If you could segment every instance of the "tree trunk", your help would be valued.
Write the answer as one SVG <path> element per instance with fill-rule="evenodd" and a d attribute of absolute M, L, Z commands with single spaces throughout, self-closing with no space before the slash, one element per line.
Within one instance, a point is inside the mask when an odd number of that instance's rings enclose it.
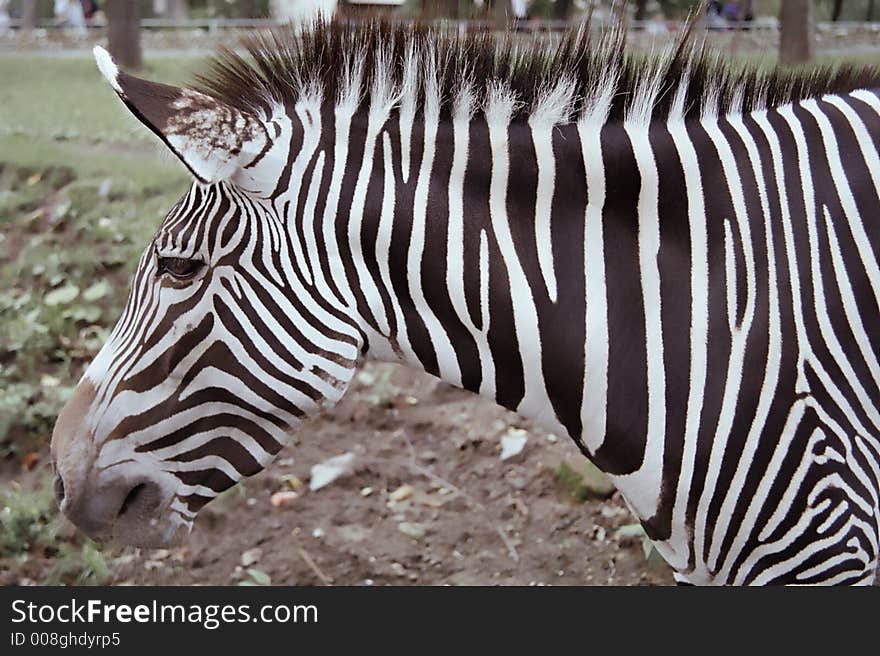
<path fill-rule="evenodd" d="M 568 20 L 571 18 L 573 6 L 573 0 L 556 0 L 554 7 L 554 17 L 558 20 Z M 645 3 L 647 0 L 639 0 L 640 3 Z"/>
<path fill-rule="evenodd" d="M 814 47 L 815 29 L 812 0 L 782 0 L 780 15 L 780 35 L 779 58 L 781 64 L 788 65 L 794 65 L 809 62 L 814 56 Z"/>
<path fill-rule="evenodd" d="M 834 0 L 832 9 L 831 20 L 835 22 L 839 20 L 841 13 L 843 0 Z"/>
<path fill-rule="evenodd" d="M 510 0 L 494 0 L 493 5 L 493 16 L 494 28 L 499 31 L 506 31 L 509 27 L 509 23 L 513 16 L 513 12 Z"/>
<path fill-rule="evenodd" d="M 38 3 L 37 0 L 22 0 L 21 27 L 22 31 L 31 31 L 36 27 Z"/>
<path fill-rule="evenodd" d="M 188 18 L 189 9 L 188 4 L 188 0 L 169 0 L 168 5 L 168 15 L 174 19 L 180 20 Z"/>
<path fill-rule="evenodd" d="M 107 0 L 105 9 L 108 22 L 108 37 L 110 54 L 119 65 L 125 68 L 136 70 L 142 67 L 142 56 L 140 36 L 140 30 L 139 3 L 126 0 Z"/>
<path fill-rule="evenodd" d="M 868 0 L 866 19 L 867 22 L 872 22 L 874 19 L 874 0 Z"/>
<path fill-rule="evenodd" d="M 241 4 L 241 18 L 258 18 L 256 10 L 256 4 L 255 0 L 242 0 Z"/>
<path fill-rule="evenodd" d="M 426 0 L 423 4 L 423 16 L 427 18 L 458 18 L 459 10 L 459 0 Z"/>
<path fill-rule="evenodd" d="M 634 16 L 634 21 L 642 21 L 646 20 L 647 14 L 647 0 L 636 0 L 636 8 Z"/>

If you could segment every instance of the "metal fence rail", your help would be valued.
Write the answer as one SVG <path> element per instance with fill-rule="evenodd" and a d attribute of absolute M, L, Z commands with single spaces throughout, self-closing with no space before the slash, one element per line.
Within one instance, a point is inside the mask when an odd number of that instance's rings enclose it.
<path fill-rule="evenodd" d="M 163 18 L 144 18 L 140 22 L 142 28 L 150 30 L 175 30 L 188 29 L 212 32 L 231 29 L 262 29 L 288 24 L 287 20 L 272 18 L 255 19 L 235 18 L 189 18 L 185 19 Z M 823 21 L 816 24 L 818 32 L 838 31 L 843 32 L 855 31 L 880 32 L 880 22 L 844 21 Z M 538 31 L 560 31 L 581 22 L 577 19 L 569 21 L 533 19 L 517 21 L 517 28 Z M 719 28 L 711 29 L 731 30 L 738 29 L 777 32 L 780 25 L 775 17 L 760 17 L 753 21 L 738 23 L 726 23 Z M 451 26 L 457 26 L 460 30 L 493 29 L 495 24 L 490 20 L 450 20 L 436 21 Z M 628 28 L 635 30 L 656 30 L 659 24 L 654 21 L 628 21 Z M 52 30 L 64 29 L 68 27 L 52 19 L 38 20 L 35 27 L 39 29 Z M 10 19 L 6 27 L 16 30 L 22 29 L 22 19 Z M 90 24 L 87 29 L 104 29 L 106 24 Z M 668 26 L 679 25 L 680 21 L 669 20 L 662 23 Z M 601 26 L 603 22 L 594 18 L 594 25 Z"/>

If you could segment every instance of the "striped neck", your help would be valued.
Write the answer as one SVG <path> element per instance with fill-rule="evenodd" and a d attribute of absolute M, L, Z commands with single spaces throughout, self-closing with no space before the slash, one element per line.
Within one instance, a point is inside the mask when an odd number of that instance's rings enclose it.
<path fill-rule="evenodd" d="M 340 116 L 339 111 L 321 111 L 321 130 L 304 186 L 332 177 L 323 212 L 324 231 L 335 229 L 334 243 L 328 243 L 327 270 L 338 273 L 327 279 L 328 291 L 354 309 L 364 335 L 367 358 L 400 362 L 427 371 L 452 384 L 479 393 L 526 416 L 538 419 L 557 432 L 580 436 L 583 359 L 571 355 L 585 351 L 584 264 L 586 181 L 577 124 L 559 128 L 533 121 L 511 121 L 502 100 L 487 122 L 484 117 L 447 120 L 429 116 L 410 121 L 396 113 L 377 127 L 368 115 Z M 339 156 L 345 157 L 345 167 L 335 165 Z"/>

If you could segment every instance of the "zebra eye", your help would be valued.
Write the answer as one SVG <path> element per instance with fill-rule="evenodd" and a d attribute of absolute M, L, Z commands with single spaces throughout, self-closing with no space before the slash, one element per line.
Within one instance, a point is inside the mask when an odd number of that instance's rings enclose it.
<path fill-rule="evenodd" d="M 196 275 L 204 265 L 203 261 L 191 259 L 172 257 L 160 257 L 158 259 L 158 275 L 167 273 L 176 279 L 183 280 L 189 279 Z"/>

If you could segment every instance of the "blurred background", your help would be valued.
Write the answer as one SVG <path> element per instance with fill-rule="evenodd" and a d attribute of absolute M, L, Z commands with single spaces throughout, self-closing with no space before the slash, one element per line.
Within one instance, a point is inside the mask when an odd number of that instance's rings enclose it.
<path fill-rule="evenodd" d="M 671 40 L 695 4 L 689 0 L 635 0 L 625 5 L 577 0 L 0 0 L 0 584 L 206 583 L 211 584 L 667 584 L 671 575 L 607 480 L 564 437 L 547 434 L 510 413 L 422 375 L 388 365 L 368 365 L 340 406 L 298 432 L 295 441 L 267 471 L 236 486 L 202 511 L 190 543 L 175 549 L 146 551 L 105 547 L 84 539 L 57 515 L 51 492 L 48 442 L 57 412 L 119 316 L 138 257 L 162 219 L 188 185 L 186 174 L 125 111 L 96 69 L 90 51 L 95 42 L 107 45 L 121 64 L 157 81 L 180 85 L 202 69 L 206 55 L 219 45 L 233 45 L 242 32 L 332 13 L 351 21 L 375 14 L 443 22 L 462 30 L 516 30 L 525 39 L 548 39 L 592 14 L 592 30 L 626 19 L 632 48 L 648 52 Z M 701 8 L 699 28 L 724 57 L 760 66 L 880 62 L 880 12 L 873 0 L 714 0 Z M 330 484 L 312 491 L 312 468 L 342 454 L 347 464 Z"/>

